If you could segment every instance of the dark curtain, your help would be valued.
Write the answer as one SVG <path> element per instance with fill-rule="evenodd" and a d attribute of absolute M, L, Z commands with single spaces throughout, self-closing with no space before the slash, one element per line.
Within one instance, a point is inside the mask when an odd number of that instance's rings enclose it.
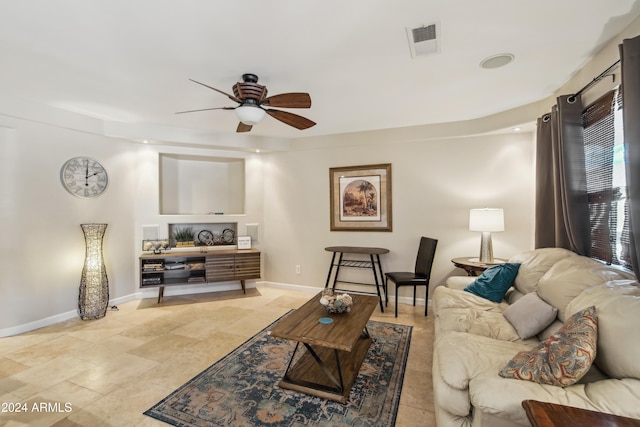
<path fill-rule="evenodd" d="M 630 222 L 630 243 L 632 266 L 638 277 L 640 270 L 640 219 L 640 35 L 632 39 L 626 39 L 620 47 L 622 82 L 624 137 L 626 156 L 627 189 L 628 193 Z"/>
<path fill-rule="evenodd" d="M 557 98 L 557 104 L 552 108 L 552 112 L 538 119 L 537 125 L 535 243 L 535 248 L 554 247 L 564 248 L 582 255 L 590 256 L 590 239 L 588 203 L 584 157 L 584 147 L 581 98 L 569 95 Z"/>

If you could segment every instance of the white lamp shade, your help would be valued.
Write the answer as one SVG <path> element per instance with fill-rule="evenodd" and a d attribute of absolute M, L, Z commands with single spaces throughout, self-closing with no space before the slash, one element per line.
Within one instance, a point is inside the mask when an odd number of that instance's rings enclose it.
<path fill-rule="evenodd" d="M 469 217 L 469 231 L 492 232 L 497 232 L 504 231 L 504 216 L 503 209 L 485 208 L 481 209 L 471 209 Z"/>
<path fill-rule="evenodd" d="M 246 125 L 252 126 L 260 122 L 264 117 L 266 112 L 261 108 L 257 106 L 247 105 L 241 105 L 235 109 L 236 114 L 240 121 Z"/>

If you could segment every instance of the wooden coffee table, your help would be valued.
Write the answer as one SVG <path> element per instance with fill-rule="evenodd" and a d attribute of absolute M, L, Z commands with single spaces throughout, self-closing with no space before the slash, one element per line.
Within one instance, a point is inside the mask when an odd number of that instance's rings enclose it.
<path fill-rule="evenodd" d="M 345 403 L 367 353 L 372 339 L 365 327 L 378 302 L 378 298 L 374 296 L 351 294 L 354 304 L 350 312 L 341 314 L 329 314 L 319 301 L 323 293 L 319 293 L 309 301 L 280 321 L 271 331 L 272 336 L 296 341 L 297 343 L 284 376 L 278 385 L 282 388 L 301 392 L 339 402 Z M 318 322 L 322 318 L 332 318 L 334 323 L 326 324 Z"/>
<path fill-rule="evenodd" d="M 530 422 L 533 427 L 580 427 L 584 426 L 621 427 L 640 427 L 640 420 L 609 414 L 563 405 L 532 400 L 523 400 L 522 405 Z"/>

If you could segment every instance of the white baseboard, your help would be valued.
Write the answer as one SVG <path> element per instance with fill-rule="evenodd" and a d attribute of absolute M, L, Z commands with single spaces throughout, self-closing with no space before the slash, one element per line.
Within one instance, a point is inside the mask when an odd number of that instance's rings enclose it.
<path fill-rule="evenodd" d="M 71 319 L 78 316 L 78 311 L 75 310 L 51 316 L 46 318 L 23 324 L 7 328 L 0 329 L 0 338 L 16 335 L 27 332 Z"/>
<path fill-rule="evenodd" d="M 262 285 L 267 286 L 275 288 L 286 289 L 306 292 L 310 293 L 314 293 L 316 294 L 322 290 L 322 288 L 311 286 L 301 285 L 297 285 L 284 283 L 272 282 L 268 282 L 264 281 L 259 283 Z"/>

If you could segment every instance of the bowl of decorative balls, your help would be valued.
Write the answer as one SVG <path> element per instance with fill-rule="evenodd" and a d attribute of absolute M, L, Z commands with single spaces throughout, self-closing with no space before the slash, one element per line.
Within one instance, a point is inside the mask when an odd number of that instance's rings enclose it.
<path fill-rule="evenodd" d="M 351 296 L 345 293 L 342 294 L 336 293 L 332 289 L 328 289 L 323 290 L 322 295 L 320 299 L 320 304 L 324 306 L 330 314 L 338 314 L 348 312 L 350 311 L 353 304 L 353 300 Z"/>

